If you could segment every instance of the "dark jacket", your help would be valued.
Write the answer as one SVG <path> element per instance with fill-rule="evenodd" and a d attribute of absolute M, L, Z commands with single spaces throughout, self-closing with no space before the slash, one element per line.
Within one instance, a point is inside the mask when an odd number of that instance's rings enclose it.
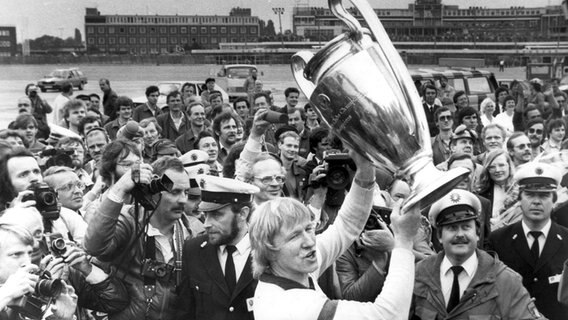
<path fill-rule="evenodd" d="M 530 249 L 522 228 L 521 221 L 514 224 L 501 228 L 493 232 L 490 237 L 491 248 L 496 251 L 503 262 L 522 276 L 524 285 L 532 297 L 536 299 L 535 303 L 539 311 L 550 320 L 565 320 L 568 314 L 568 307 L 560 304 L 557 300 L 558 282 L 551 283 L 550 277 L 562 274 L 564 260 L 568 259 L 568 229 L 560 226 L 553 222 L 540 256 L 536 264 L 531 260 Z"/>
<path fill-rule="evenodd" d="M 292 172 L 287 173 L 287 176 L 291 174 L 295 177 L 295 184 L 292 186 L 286 183 L 284 184 L 283 188 L 283 192 L 286 197 L 291 197 L 301 201 L 305 198 L 306 190 L 308 183 L 308 176 L 306 172 L 298 162 L 297 160 L 293 162 L 289 170 Z"/>
<path fill-rule="evenodd" d="M 135 121 L 139 122 L 144 119 L 153 117 L 155 118 L 161 114 L 162 112 L 160 108 L 156 106 L 156 109 L 155 116 L 150 109 L 148 105 L 148 103 L 144 103 L 133 110 L 132 119 Z"/>
<path fill-rule="evenodd" d="M 176 128 L 174 123 L 169 113 L 163 113 L 157 117 L 157 122 L 162 128 L 162 137 L 170 140 L 173 142 L 179 137 L 189 130 L 191 130 L 190 126 L 190 122 L 187 114 L 184 114 L 179 130 Z"/>
<path fill-rule="evenodd" d="M 109 116 L 110 120 L 114 120 L 117 116 L 116 111 L 116 100 L 118 99 L 118 95 L 111 88 L 108 92 L 104 92 L 103 97 L 103 113 L 107 116 Z"/>
<path fill-rule="evenodd" d="M 235 288 L 234 292 L 230 294 L 217 254 L 217 246 L 210 244 L 207 240 L 207 236 L 202 236 L 184 242 L 182 272 L 184 278 L 181 289 L 176 319 L 183 320 L 201 319 L 206 320 L 253 320 L 253 313 L 247 309 L 247 299 L 253 298 L 257 283 L 252 277 L 251 256 L 247 261 Z"/>
<path fill-rule="evenodd" d="M 430 135 L 432 137 L 436 136 L 439 132 L 438 128 L 436 127 L 435 120 L 434 116 L 435 112 L 439 107 L 438 105 L 434 104 L 432 108 L 432 111 L 430 111 L 428 105 L 424 101 L 423 105 L 424 113 L 425 113 L 428 124 Z"/>
<path fill-rule="evenodd" d="M 440 276 L 440 266 L 444 256 L 443 252 L 427 258 L 419 263 L 416 268 L 416 276 L 412 306 L 410 314 L 411 319 L 419 319 L 423 320 L 432 319 L 509 319 L 514 320 L 538 318 L 536 309 L 527 291 L 520 283 L 520 276 L 496 258 L 481 250 L 477 250 L 478 262 L 477 270 L 472 280 L 462 296 L 458 305 L 448 313 L 442 292 Z"/>
<path fill-rule="evenodd" d="M 139 230 L 136 226 L 132 210 L 126 210 L 122 208 L 123 204 L 114 202 L 105 196 L 97 209 L 97 213 L 89 224 L 85 238 L 84 245 L 87 252 L 102 261 L 107 262 L 114 266 L 116 270 L 116 276 L 123 281 L 127 289 L 131 301 L 127 308 L 121 312 L 110 315 L 109 319 L 144 319 L 145 315 L 147 319 L 173 319 L 178 297 L 176 289 L 175 275 L 168 279 L 158 278 L 155 282 L 155 292 L 149 305 L 147 305 L 144 286 L 144 278 L 141 273 L 144 256 L 144 243 L 145 237 L 134 237 Z M 192 236 L 193 232 L 189 228 L 189 221 L 182 218 L 186 239 Z M 165 262 L 162 253 L 156 248 L 155 261 Z M 139 225 L 143 225 L 141 211 Z"/>
<path fill-rule="evenodd" d="M 433 159 L 434 165 L 437 165 L 445 161 L 450 157 L 451 153 L 449 147 L 449 143 L 446 147 L 446 145 L 439 135 L 437 135 L 432 139 L 432 143 Z"/>

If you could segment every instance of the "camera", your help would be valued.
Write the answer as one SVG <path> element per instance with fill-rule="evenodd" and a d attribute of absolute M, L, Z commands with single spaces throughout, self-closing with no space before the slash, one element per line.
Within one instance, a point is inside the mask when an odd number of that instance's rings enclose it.
<path fill-rule="evenodd" d="M 140 164 L 133 166 L 131 173 L 132 179 L 135 183 L 135 186 L 131 192 L 131 193 L 135 200 L 147 210 L 154 210 L 157 206 L 157 204 L 153 198 L 153 195 L 159 193 L 163 191 L 171 191 L 173 187 L 173 183 L 165 173 L 161 178 L 156 178 L 152 180 L 149 184 L 140 183 Z"/>
<path fill-rule="evenodd" d="M 67 245 L 65 240 L 60 233 L 49 233 L 51 234 L 46 234 L 44 238 L 45 240 L 45 244 L 47 248 L 47 251 L 52 254 L 55 258 L 60 257 L 65 253 L 67 249 Z"/>
<path fill-rule="evenodd" d="M 284 124 L 288 124 L 288 115 L 286 114 L 271 110 L 267 110 L 267 112 L 265 116 L 265 120 L 268 122 L 275 124 L 283 123 Z"/>
<path fill-rule="evenodd" d="M 154 279 L 163 279 L 169 282 L 169 277 L 173 274 L 174 268 L 173 266 L 166 263 L 159 262 L 151 259 L 144 259 L 142 265 L 142 269 L 141 273 L 143 277 L 146 277 Z"/>
<path fill-rule="evenodd" d="M 373 206 L 371 213 L 365 225 L 364 230 L 379 230 L 383 229 L 380 222 L 384 222 L 387 226 L 390 225 L 390 216 L 392 209 L 385 207 L 377 206 Z"/>
<path fill-rule="evenodd" d="M 71 156 L 76 152 L 72 149 L 53 148 L 55 149 L 48 149 L 43 151 L 38 155 L 41 157 L 49 157 L 42 168 L 44 170 L 50 167 L 55 166 L 64 166 L 68 167 L 73 168 L 73 161 Z"/>
<path fill-rule="evenodd" d="M 22 202 L 32 200 L 36 200 L 36 207 L 44 219 L 51 220 L 55 220 L 59 218 L 60 206 L 57 200 L 57 194 L 54 189 L 50 187 L 44 183 L 34 183 L 27 189 L 33 191 L 33 194 L 29 194 L 22 197 Z"/>
<path fill-rule="evenodd" d="M 325 182 L 329 188 L 336 190 L 341 190 L 346 188 L 350 184 L 352 177 L 348 168 L 354 169 L 355 165 L 349 154 L 341 151 L 332 149 L 324 152 L 323 155 L 323 160 L 326 164 L 326 178 Z"/>
<path fill-rule="evenodd" d="M 57 297 L 62 292 L 64 284 L 61 279 L 52 279 L 51 274 L 47 271 L 39 271 L 39 281 L 37 282 L 33 293 L 28 294 L 16 300 L 9 306 L 23 318 L 36 319 L 41 319 L 47 308 L 48 305 L 51 301 L 51 299 Z"/>

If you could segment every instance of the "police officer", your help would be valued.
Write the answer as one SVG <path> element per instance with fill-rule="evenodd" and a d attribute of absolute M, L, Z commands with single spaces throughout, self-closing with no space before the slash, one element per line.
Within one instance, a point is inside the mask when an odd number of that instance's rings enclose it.
<path fill-rule="evenodd" d="M 433 204 L 429 212 L 429 218 L 432 224 L 436 226 L 436 234 L 443 247 L 443 251 L 420 262 L 417 266 L 414 292 L 413 319 L 458 319 L 472 318 L 476 316 L 491 315 L 506 319 L 538 319 L 540 314 L 532 302 L 526 289 L 521 285 L 519 275 L 504 264 L 484 251 L 477 249 L 480 231 L 479 214 L 481 210 L 481 204 L 477 197 L 467 190 L 455 189 Z"/>
<path fill-rule="evenodd" d="M 535 299 L 536 306 L 546 317 L 552 320 L 566 319 L 568 312 L 568 307 L 561 305 L 556 298 L 564 261 L 568 258 L 568 230 L 552 221 L 550 217 L 554 204 L 557 199 L 556 191 L 562 176 L 560 170 L 552 165 L 541 163 L 530 163 L 523 166 L 516 172 L 515 179 L 519 185 L 519 198 L 522 215 L 521 221 L 497 230 L 490 237 L 491 246 L 498 254 L 500 259 L 523 277 L 523 284 Z"/>
<path fill-rule="evenodd" d="M 248 233 L 248 222 L 252 209 L 253 195 L 259 191 L 256 186 L 236 180 L 207 175 L 200 175 L 196 177 L 201 190 L 201 201 L 197 209 L 205 214 L 205 227 L 208 234 L 185 242 L 183 249 L 184 260 L 182 266 L 182 274 L 186 276 L 183 281 L 180 304 L 177 319 L 253 319 L 252 306 L 252 300 L 257 282 L 252 277 L 250 254 L 251 248 Z"/>

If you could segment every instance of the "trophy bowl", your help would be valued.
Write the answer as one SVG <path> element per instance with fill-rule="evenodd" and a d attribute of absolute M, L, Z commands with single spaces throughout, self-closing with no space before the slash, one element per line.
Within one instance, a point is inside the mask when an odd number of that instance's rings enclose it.
<path fill-rule="evenodd" d="M 328 43 L 315 55 L 307 51 L 300 51 L 292 57 L 292 72 L 300 88 L 309 99 L 315 111 L 350 148 L 369 159 L 378 167 L 389 172 L 403 177 L 410 183 L 411 195 L 404 205 L 409 207 L 418 204 L 424 209 L 451 190 L 470 172 L 466 169 L 459 168 L 444 172 L 436 169 L 432 161 L 432 151 L 429 131 L 421 100 L 408 71 L 373 10 L 365 0 L 351 0 L 368 24 L 369 29 L 363 28 L 355 18 L 345 10 L 340 0 L 329 0 L 329 5 L 333 13 L 347 24 L 350 31 L 335 38 Z"/>

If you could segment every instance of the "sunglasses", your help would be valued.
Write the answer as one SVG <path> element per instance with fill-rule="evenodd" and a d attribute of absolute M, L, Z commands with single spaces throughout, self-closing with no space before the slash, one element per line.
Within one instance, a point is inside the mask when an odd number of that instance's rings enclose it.
<path fill-rule="evenodd" d="M 448 121 L 452 120 L 452 117 L 450 116 L 440 116 L 439 119 L 439 121 Z"/>
<path fill-rule="evenodd" d="M 543 132 L 543 130 L 541 129 L 537 129 L 531 128 L 528 130 L 529 134 L 534 134 L 534 133 L 538 134 L 542 134 Z"/>

